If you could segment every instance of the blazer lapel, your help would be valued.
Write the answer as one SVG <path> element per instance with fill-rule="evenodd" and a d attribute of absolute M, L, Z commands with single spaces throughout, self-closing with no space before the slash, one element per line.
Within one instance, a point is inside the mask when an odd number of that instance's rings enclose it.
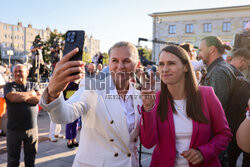
<path fill-rule="evenodd" d="M 196 139 L 197 139 L 197 136 L 199 128 L 199 123 L 193 120 L 192 119 L 193 129 L 190 145 L 190 148 L 192 148 L 194 144 Z"/>
<path fill-rule="evenodd" d="M 129 140 L 129 133 L 127 125 L 127 120 L 125 114 L 118 98 L 119 97 L 114 94 L 110 94 L 112 93 L 107 94 L 107 89 L 109 89 L 109 87 L 105 87 L 107 88 L 104 90 L 103 89 L 101 94 L 104 100 L 106 107 L 108 116 L 112 122 L 113 126 L 114 127 L 116 132 L 125 143 L 127 143 Z M 107 77 L 107 80 L 110 80 L 105 82 L 111 82 L 112 85 L 113 83 L 112 79 L 111 77 Z M 113 90 L 109 91 L 112 92 L 112 91 Z"/>

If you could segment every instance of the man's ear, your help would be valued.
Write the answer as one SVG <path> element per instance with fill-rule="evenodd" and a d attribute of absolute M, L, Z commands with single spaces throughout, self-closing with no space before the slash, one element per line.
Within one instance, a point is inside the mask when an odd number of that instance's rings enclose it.
<path fill-rule="evenodd" d="M 215 51 L 216 47 L 215 49 L 215 45 L 214 47 L 213 45 L 209 47 L 208 53 L 211 54 Z"/>

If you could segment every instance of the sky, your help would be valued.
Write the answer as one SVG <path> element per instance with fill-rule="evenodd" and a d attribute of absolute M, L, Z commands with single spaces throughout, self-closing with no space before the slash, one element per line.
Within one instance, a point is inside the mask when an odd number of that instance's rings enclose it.
<path fill-rule="evenodd" d="M 44 29 L 48 27 L 52 30 L 56 29 L 60 32 L 64 33 L 68 30 L 85 30 L 88 36 L 92 35 L 94 39 L 100 40 L 100 50 L 103 52 L 107 52 L 110 47 L 115 43 L 119 41 L 129 41 L 137 45 L 138 37 L 152 39 L 153 23 L 152 24 L 153 19 L 148 15 L 157 12 L 163 12 L 185 10 L 211 8 L 246 5 L 250 5 L 250 0 L 176 0 L 172 1 L 168 0 L 44 0 L 40 1 L 24 0 L 0 0 L 0 22 L 18 25 L 17 22 L 21 21 L 26 28 L 28 24 L 32 24 L 33 28 Z M 152 44 L 149 42 L 142 42 L 142 46 L 146 45 L 151 48 Z"/>

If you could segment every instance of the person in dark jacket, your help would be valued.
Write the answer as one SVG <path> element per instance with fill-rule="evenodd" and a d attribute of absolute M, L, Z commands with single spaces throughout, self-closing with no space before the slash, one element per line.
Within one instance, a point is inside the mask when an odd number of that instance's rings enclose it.
<path fill-rule="evenodd" d="M 209 36 L 204 38 L 203 38 L 200 44 L 199 49 L 199 57 L 200 57 L 207 68 L 207 74 L 202 79 L 200 83 L 205 86 L 212 86 L 223 107 L 224 111 L 225 110 L 231 87 L 232 88 L 235 77 L 231 69 L 229 63 L 225 62 L 222 56 L 225 52 L 225 50 L 231 50 L 231 47 L 223 43 L 219 37 L 213 36 Z"/>

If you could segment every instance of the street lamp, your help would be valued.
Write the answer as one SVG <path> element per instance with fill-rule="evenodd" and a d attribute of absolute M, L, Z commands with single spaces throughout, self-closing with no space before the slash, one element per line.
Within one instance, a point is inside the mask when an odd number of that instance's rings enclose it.
<path fill-rule="evenodd" d="M 13 50 L 7 50 L 7 54 L 9 57 L 9 67 L 10 69 L 11 60 L 11 56 L 15 55 L 14 54 Z"/>

